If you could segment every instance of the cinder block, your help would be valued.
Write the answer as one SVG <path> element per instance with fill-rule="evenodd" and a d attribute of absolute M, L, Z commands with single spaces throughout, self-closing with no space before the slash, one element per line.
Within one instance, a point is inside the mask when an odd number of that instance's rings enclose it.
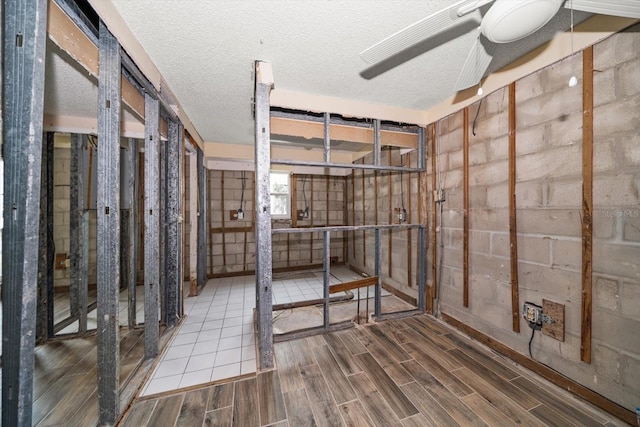
<path fill-rule="evenodd" d="M 462 149 L 463 145 L 463 132 L 461 126 L 447 133 L 443 130 L 441 130 L 442 133 L 439 138 L 439 144 L 441 152 L 450 152 Z M 461 118 L 463 116 L 460 114 Z"/>
<path fill-rule="evenodd" d="M 620 301 L 621 313 L 625 316 L 640 320 L 640 282 L 627 281 L 623 281 L 621 287 L 621 296 Z"/>
<path fill-rule="evenodd" d="M 519 233 L 555 235 L 574 237 L 581 237 L 582 233 L 581 218 L 581 211 L 577 209 L 538 209 L 536 210 L 531 209 L 519 211 L 517 217 L 517 229 Z"/>
<path fill-rule="evenodd" d="M 620 297 L 618 289 L 618 281 L 613 279 L 600 276 L 595 276 L 595 306 L 609 310 L 618 311 L 619 301 Z"/>
<path fill-rule="evenodd" d="M 623 317 L 618 314 L 599 310 L 594 310 L 593 315 L 593 339 L 605 342 L 613 348 L 617 348 L 623 351 L 640 354 L 640 340 L 629 338 L 637 334 L 640 329 L 640 320 Z"/>
<path fill-rule="evenodd" d="M 477 253 L 470 253 L 469 258 L 469 262 L 470 274 L 474 276 L 481 276 L 489 282 L 485 284 L 489 287 L 497 286 L 497 283 L 510 283 L 510 263 L 504 258 L 493 257 L 487 254 Z"/>
<path fill-rule="evenodd" d="M 522 236 L 518 236 L 518 257 L 520 261 L 531 262 L 548 265 L 550 264 L 550 239 L 546 237 Z"/>
<path fill-rule="evenodd" d="M 572 301 L 580 299 L 581 279 L 581 274 L 565 270 L 555 269 L 540 265 L 526 263 L 521 261 L 518 263 L 519 277 L 519 284 L 522 289 L 526 289 L 533 290 L 542 294 L 548 295 L 556 301 Z"/>
<path fill-rule="evenodd" d="M 582 179 L 578 180 L 561 180 L 548 182 L 548 197 L 547 206 L 552 207 L 562 207 L 560 208 L 572 207 L 580 209 L 582 205 Z"/>
<path fill-rule="evenodd" d="M 547 138 L 546 133 L 546 127 L 543 125 L 536 125 L 522 128 L 519 126 L 516 134 L 516 152 L 517 156 L 523 156 L 523 155 L 541 151 L 546 147 L 546 142 Z M 505 142 L 504 157 L 508 159 L 508 138 Z"/>
<path fill-rule="evenodd" d="M 609 139 L 607 140 L 602 140 L 594 141 L 593 167 L 595 172 L 617 171 L 618 167 L 616 164 L 616 150 L 619 149 L 614 139 Z"/>
<path fill-rule="evenodd" d="M 516 103 L 519 104 L 528 100 L 539 96 L 544 93 L 542 82 L 542 72 L 535 72 L 516 81 Z"/>
<path fill-rule="evenodd" d="M 615 236 L 617 219 L 615 215 L 615 211 L 611 209 L 601 208 L 596 207 L 593 211 L 593 237 L 597 239 L 607 240 L 612 238 Z"/>
<path fill-rule="evenodd" d="M 577 145 L 547 150 L 518 157 L 516 166 L 517 182 L 540 179 L 544 179 L 550 177 L 556 179 L 564 177 L 581 176 L 582 170 L 582 147 Z"/>
<path fill-rule="evenodd" d="M 445 247 L 444 250 L 439 252 L 442 254 L 443 260 L 443 264 L 451 268 L 462 269 L 463 265 L 463 259 L 462 250 L 454 249 Z"/>
<path fill-rule="evenodd" d="M 594 108 L 594 139 L 604 139 L 616 134 L 637 132 L 635 123 L 640 120 L 640 97 L 630 97 L 632 98 L 622 99 L 615 103 L 607 104 Z"/>
<path fill-rule="evenodd" d="M 627 353 L 623 353 L 618 357 L 621 382 L 624 385 L 634 390 L 635 397 L 640 396 L 640 359 L 635 355 L 631 355 Z"/>
<path fill-rule="evenodd" d="M 616 98 L 616 71 L 613 67 L 596 73 L 594 73 L 594 106 L 598 106 L 609 103 L 614 102 Z"/>
<path fill-rule="evenodd" d="M 594 241 L 593 250 L 593 271 L 627 278 L 634 280 L 640 280 L 640 265 L 638 261 L 640 258 L 640 246 L 622 245 L 611 243 L 606 243 L 599 241 Z"/>
<path fill-rule="evenodd" d="M 475 230 L 486 231 L 509 231 L 509 214 L 508 209 L 489 209 L 483 210 L 479 209 L 473 211 L 473 215 L 470 215 L 469 220 L 470 228 Z M 462 225 L 462 221 L 460 221 L 460 228 Z"/>
<path fill-rule="evenodd" d="M 509 130 L 508 117 L 508 110 L 505 106 L 505 110 L 500 114 L 495 114 L 487 116 L 484 120 L 477 120 L 475 128 L 476 136 L 473 138 L 492 138 L 507 135 Z M 470 135 L 472 136 L 473 127 L 472 124 L 473 116 L 470 119 Z"/>
<path fill-rule="evenodd" d="M 543 199 L 542 194 L 542 187 L 544 184 L 534 181 L 516 183 L 516 209 L 533 208 L 538 208 L 542 206 Z"/>
<path fill-rule="evenodd" d="M 620 145 L 624 147 L 624 162 L 625 166 L 636 167 L 640 166 L 640 133 L 634 133 L 625 135 L 620 137 Z"/>
<path fill-rule="evenodd" d="M 640 243 L 640 207 L 635 208 L 624 209 L 622 212 L 628 214 L 624 216 L 619 218 L 618 217 L 618 221 L 622 221 L 624 225 L 623 234 L 623 240 L 627 242 L 631 242 Z"/>
<path fill-rule="evenodd" d="M 581 97 L 575 95 L 577 89 L 579 94 L 579 88 L 569 88 L 564 82 L 564 87 L 560 89 L 549 92 L 537 97 L 518 104 L 517 109 L 516 124 L 518 129 L 528 127 L 561 118 L 565 115 L 580 111 L 582 107 Z M 569 76 L 567 74 L 566 82 Z"/>
<path fill-rule="evenodd" d="M 491 255 L 495 257 L 495 256 L 506 257 L 510 257 L 510 235 L 507 233 L 491 233 Z"/>
<path fill-rule="evenodd" d="M 463 151 L 461 150 L 458 150 L 448 153 L 448 170 L 456 169 L 459 168 L 463 167 Z"/>
<path fill-rule="evenodd" d="M 491 233 L 483 231 L 478 231 L 472 230 L 469 236 L 469 250 L 472 252 L 476 252 L 488 255 L 491 251 Z"/>
<path fill-rule="evenodd" d="M 623 64 L 619 69 L 617 75 L 617 79 L 618 95 L 619 99 L 623 99 L 627 97 L 631 97 L 640 94 L 640 73 L 637 72 L 640 68 L 640 59 L 636 59 Z"/>
<path fill-rule="evenodd" d="M 473 211 L 476 209 L 485 209 L 489 207 L 487 203 L 487 192 L 488 190 L 486 186 L 470 186 L 469 193 L 469 201 L 470 215 L 473 215 Z"/>
<path fill-rule="evenodd" d="M 508 182 L 509 170 L 508 161 L 504 160 L 475 166 L 470 166 L 469 171 L 469 180 L 472 185 L 491 185 L 503 182 Z"/>
<path fill-rule="evenodd" d="M 501 114 L 508 110 L 508 87 L 503 87 L 489 94 L 485 99 L 484 105 L 486 105 L 486 114 L 488 115 Z M 474 111 L 475 114 L 475 108 Z"/>
<path fill-rule="evenodd" d="M 581 143 L 582 139 L 582 124 L 583 120 L 582 116 L 582 112 L 578 111 L 571 114 L 561 115 L 559 119 L 550 121 L 547 126 L 547 136 L 550 146 L 563 146 Z"/>
<path fill-rule="evenodd" d="M 553 267 L 563 268 L 580 271 L 582 267 L 582 246 L 581 241 L 571 240 L 552 240 L 553 255 L 552 264 Z"/>
<path fill-rule="evenodd" d="M 619 174 L 615 176 L 596 176 L 593 180 L 593 204 L 600 207 L 631 206 L 637 208 L 640 204 L 638 196 L 640 189 L 640 175 Z"/>
<path fill-rule="evenodd" d="M 556 62 L 547 67 L 542 70 L 542 82 L 545 93 L 553 93 L 559 90 L 571 89 L 579 94 L 581 93 L 581 89 L 580 85 L 569 89 L 567 83 L 571 75 L 578 73 L 582 70 L 582 55 L 578 53 L 578 54 L 566 58 Z M 573 96 L 580 102 L 580 96 Z"/>
<path fill-rule="evenodd" d="M 469 147 L 469 164 L 472 166 L 487 163 L 487 145 L 484 143 L 480 143 L 478 144 L 474 144 Z"/>
<path fill-rule="evenodd" d="M 510 199 L 509 192 L 509 184 L 499 184 L 487 187 L 486 194 L 486 206 L 489 208 L 508 208 Z"/>

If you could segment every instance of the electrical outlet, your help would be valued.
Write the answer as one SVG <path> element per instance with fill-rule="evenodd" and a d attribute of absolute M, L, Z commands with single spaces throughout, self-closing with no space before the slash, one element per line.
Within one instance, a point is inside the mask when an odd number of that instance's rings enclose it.
<path fill-rule="evenodd" d="M 542 307 L 533 303 L 529 302 L 525 302 L 523 306 L 523 312 L 522 316 L 529 324 L 532 329 L 541 329 L 542 325 Z"/>
<path fill-rule="evenodd" d="M 237 212 L 237 219 L 239 220 L 243 220 L 244 218 L 244 213 L 242 209 L 238 209 Z"/>

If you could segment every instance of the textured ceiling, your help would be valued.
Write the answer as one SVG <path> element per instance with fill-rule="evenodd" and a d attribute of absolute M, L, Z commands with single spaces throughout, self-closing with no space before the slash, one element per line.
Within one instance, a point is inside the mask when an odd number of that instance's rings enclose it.
<path fill-rule="evenodd" d="M 337 0 L 296 1 L 290 0 L 208 0 L 111 0 L 129 28 L 153 61 L 206 142 L 253 144 L 252 98 L 254 61 L 263 60 L 272 64 L 276 88 L 417 110 L 426 110 L 452 95 L 459 71 L 475 38 L 481 15 L 479 11 L 457 21 L 457 25 L 441 37 L 385 67 L 370 67 L 358 57 L 359 52 L 387 36 L 440 9 L 450 5 L 452 1 L 398 0 L 377 0 L 359 1 Z M 569 26 L 569 14 L 563 9 L 541 32 L 522 41 L 501 47 L 490 69 L 494 70 L 505 65 L 552 38 L 556 31 L 565 31 Z M 588 15 L 576 12 L 575 22 L 583 21 Z"/>

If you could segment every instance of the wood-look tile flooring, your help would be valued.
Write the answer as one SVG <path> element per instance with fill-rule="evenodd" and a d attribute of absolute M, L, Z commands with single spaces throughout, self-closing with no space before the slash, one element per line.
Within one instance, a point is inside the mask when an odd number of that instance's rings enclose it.
<path fill-rule="evenodd" d="M 33 401 L 33 425 L 42 426 L 95 426 L 98 421 L 97 378 L 97 356 L 96 335 L 79 338 L 51 341 L 35 348 L 35 359 Z M 143 360 L 144 352 L 144 337 L 142 329 L 130 330 L 122 329 L 120 344 L 120 384 L 123 386 Z"/>
<path fill-rule="evenodd" d="M 329 334 L 275 344 L 276 370 L 263 372 L 216 385 L 139 399 L 125 415 L 121 426 L 332 426 L 483 426 L 542 425 L 587 426 L 618 425 L 623 424 L 611 416 L 587 405 L 554 386 L 516 367 L 493 353 L 426 316 L 383 322 Z"/>

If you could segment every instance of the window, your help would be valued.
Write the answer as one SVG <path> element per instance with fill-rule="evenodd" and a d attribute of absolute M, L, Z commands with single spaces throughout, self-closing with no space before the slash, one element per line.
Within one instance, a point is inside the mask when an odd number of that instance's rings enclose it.
<path fill-rule="evenodd" d="M 270 172 L 270 192 L 271 214 L 272 219 L 290 219 L 290 187 L 289 172 Z"/>

